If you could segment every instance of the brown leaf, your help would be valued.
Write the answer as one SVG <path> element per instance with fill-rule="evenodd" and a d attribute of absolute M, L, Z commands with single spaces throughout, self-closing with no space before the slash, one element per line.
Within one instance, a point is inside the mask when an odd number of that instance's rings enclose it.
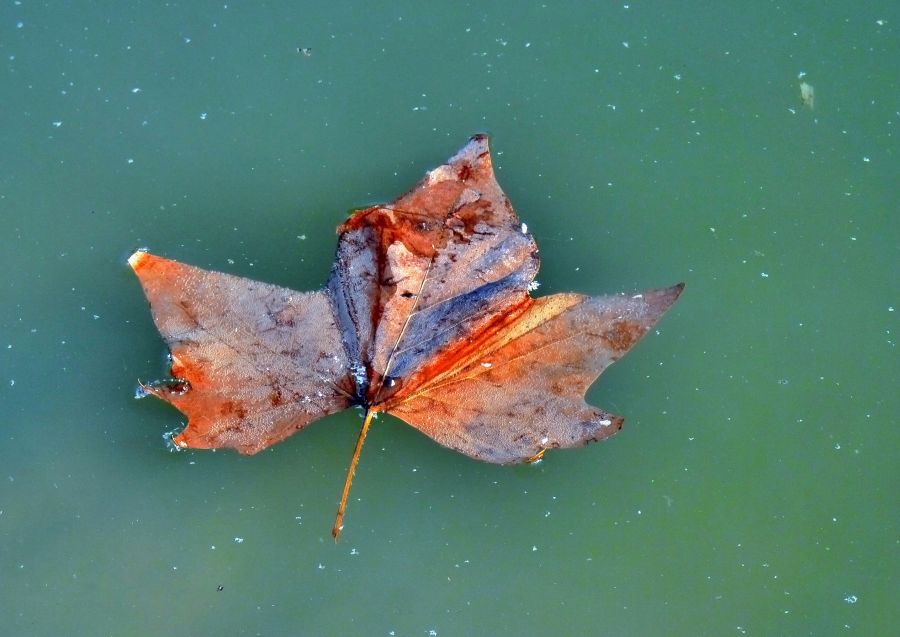
<path fill-rule="evenodd" d="M 608 437 L 621 428 L 622 419 L 585 403 L 583 394 L 602 371 L 629 350 L 676 300 L 684 285 L 627 296 L 589 297 L 571 293 L 534 299 L 528 294 L 539 265 L 537 246 L 495 180 L 486 135 L 473 137 L 448 163 L 429 172 L 416 187 L 390 204 L 357 211 L 340 227 L 336 259 L 325 291 L 304 293 L 197 268 L 137 251 L 129 260 L 145 290 L 157 326 L 172 353 L 172 379 L 145 386 L 145 390 L 173 404 L 188 417 L 188 425 L 173 441 L 182 448 L 229 448 L 255 453 L 326 415 L 356 405 L 367 410 L 350 468 L 333 533 L 339 535 L 353 472 L 373 413 L 392 413 L 440 443 L 476 459 L 504 464 L 538 459 L 547 449 L 577 446 Z"/>

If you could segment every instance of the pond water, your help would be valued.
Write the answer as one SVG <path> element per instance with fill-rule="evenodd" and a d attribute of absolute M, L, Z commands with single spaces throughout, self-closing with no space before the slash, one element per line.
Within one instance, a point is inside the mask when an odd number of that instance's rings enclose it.
<path fill-rule="evenodd" d="M 887 635 L 898 625 L 898 324 L 900 5 L 894 2 L 792 3 L 535 2 L 393 3 L 377 10 L 371 3 L 37 3 L 25 0 L 0 7 L 0 221 L 0 615 L 9 635 L 542 635 Z M 162 436 L 183 426 L 181 414 L 159 401 L 133 399 L 136 383 L 165 376 L 165 350 L 126 258 L 138 246 L 190 263 L 304 291 L 322 286 L 332 262 L 336 228 L 350 209 L 395 198 L 479 131 L 491 133 L 498 178 L 541 248 L 540 294 L 632 292 L 685 281 L 688 289 L 657 329 L 590 389 L 588 400 L 626 418 L 624 430 L 603 444 L 551 453 L 538 465 L 503 467 L 479 463 L 443 448 L 390 416 L 375 422 L 362 455 L 343 536 L 335 545 L 329 529 L 361 418 L 354 410 L 335 415 L 256 456 L 200 451 L 170 453 Z"/>

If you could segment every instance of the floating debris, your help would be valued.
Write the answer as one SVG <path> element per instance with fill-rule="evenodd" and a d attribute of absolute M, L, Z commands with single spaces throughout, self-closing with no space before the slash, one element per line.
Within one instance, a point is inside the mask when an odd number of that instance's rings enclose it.
<path fill-rule="evenodd" d="M 814 109 L 815 97 L 815 91 L 813 86 L 805 81 L 801 81 L 799 86 L 800 90 L 800 96 L 802 104 L 810 109 Z"/>

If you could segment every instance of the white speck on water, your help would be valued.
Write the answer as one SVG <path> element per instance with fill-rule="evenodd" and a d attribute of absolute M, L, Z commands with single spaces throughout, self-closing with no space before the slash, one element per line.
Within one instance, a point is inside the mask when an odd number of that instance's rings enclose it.
<path fill-rule="evenodd" d="M 633 299 L 641 299 L 643 298 L 643 294 L 636 294 L 631 297 Z"/>
<path fill-rule="evenodd" d="M 16 23 L 16 28 L 19 29 L 23 28 L 24 26 L 24 22 L 20 21 Z"/>
<path fill-rule="evenodd" d="M 430 637 L 436 637 L 438 634 L 436 630 L 434 629 L 430 629 L 428 634 L 429 634 Z"/>
<path fill-rule="evenodd" d="M 319 562 L 317 566 L 318 570 L 323 570 L 325 569 L 325 565 Z"/>
<path fill-rule="evenodd" d="M 769 276 L 769 274 L 765 272 L 761 272 L 760 275 L 763 278 L 768 278 Z"/>
<path fill-rule="evenodd" d="M 356 556 L 360 554 L 357 548 L 352 548 L 350 552 L 350 555 Z"/>
<path fill-rule="evenodd" d="M 868 163 L 871 161 L 869 156 L 863 156 L 862 161 Z"/>
<path fill-rule="evenodd" d="M 133 158 L 129 158 L 128 157 L 127 162 L 129 165 L 134 163 L 134 159 Z"/>
<path fill-rule="evenodd" d="M 886 21 L 882 19 L 878 19 L 875 21 L 878 26 L 884 26 L 886 23 Z"/>
<path fill-rule="evenodd" d="M 244 542 L 244 538 L 242 537 L 237 537 L 237 536 L 233 539 L 235 543 L 240 544 Z"/>
<path fill-rule="evenodd" d="M 61 127 L 63 122 L 61 121 L 54 121 L 53 120 L 52 125 L 57 128 Z"/>
<path fill-rule="evenodd" d="M 627 41 L 623 41 L 622 44 L 624 48 L 629 48 L 629 42 Z"/>
<path fill-rule="evenodd" d="M 300 240 L 306 240 L 307 236 L 305 234 L 302 234 L 297 236 L 297 238 Z"/>
<path fill-rule="evenodd" d="M 798 79 L 802 79 L 808 74 L 804 71 L 800 71 L 797 76 Z"/>
<path fill-rule="evenodd" d="M 538 547 L 535 545 L 533 545 L 532 548 L 532 552 L 534 552 L 538 551 Z"/>
<path fill-rule="evenodd" d="M 888 311 L 890 312 L 894 312 L 895 310 L 893 306 L 888 306 Z"/>
<path fill-rule="evenodd" d="M 530 292 L 537 290 L 540 287 L 541 283 L 535 280 L 531 282 L 530 282 L 527 287 L 527 291 Z"/>
<path fill-rule="evenodd" d="M 834 448 L 836 450 L 840 450 L 841 448 L 841 447 L 840 443 L 835 443 Z"/>
<path fill-rule="evenodd" d="M 210 548 L 211 550 L 215 550 L 216 548 L 216 546 L 215 545 L 211 545 Z"/>
<path fill-rule="evenodd" d="M 682 79 L 682 75 L 680 74 L 674 74 L 673 77 L 676 81 L 680 81 Z"/>
<path fill-rule="evenodd" d="M 10 379 L 10 385 L 11 387 L 14 386 L 16 381 L 14 379 Z"/>
<path fill-rule="evenodd" d="M 850 604 L 854 604 L 858 602 L 858 598 L 857 596 L 852 594 L 848 594 L 843 598 L 846 603 Z"/>
<path fill-rule="evenodd" d="M 131 89 L 131 93 L 134 94 L 136 94 L 142 91 L 142 89 L 138 87 L 135 87 Z"/>
<path fill-rule="evenodd" d="M 191 43 L 192 39 L 189 37 L 185 36 L 184 38 L 183 36 L 183 41 L 186 45 L 187 44 Z"/>
<path fill-rule="evenodd" d="M 785 378 L 782 378 L 777 381 L 779 385 L 787 385 L 789 384 L 789 380 Z"/>
<path fill-rule="evenodd" d="M 202 112 L 200 115 L 200 119 L 202 120 L 206 120 L 208 116 L 208 113 L 206 112 Z"/>

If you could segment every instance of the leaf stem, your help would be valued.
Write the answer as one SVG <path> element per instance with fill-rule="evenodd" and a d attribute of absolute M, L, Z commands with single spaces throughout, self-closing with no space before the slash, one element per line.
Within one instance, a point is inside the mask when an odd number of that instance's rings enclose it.
<path fill-rule="evenodd" d="M 365 418 L 357 440 L 345 482 L 342 495 L 332 530 L 332 535 L 336 543 L 343 527 L 343 522 L 350 490 L 357 465 L 363 444 L 375 412 L 370 407 L 366 412 Z"/>

